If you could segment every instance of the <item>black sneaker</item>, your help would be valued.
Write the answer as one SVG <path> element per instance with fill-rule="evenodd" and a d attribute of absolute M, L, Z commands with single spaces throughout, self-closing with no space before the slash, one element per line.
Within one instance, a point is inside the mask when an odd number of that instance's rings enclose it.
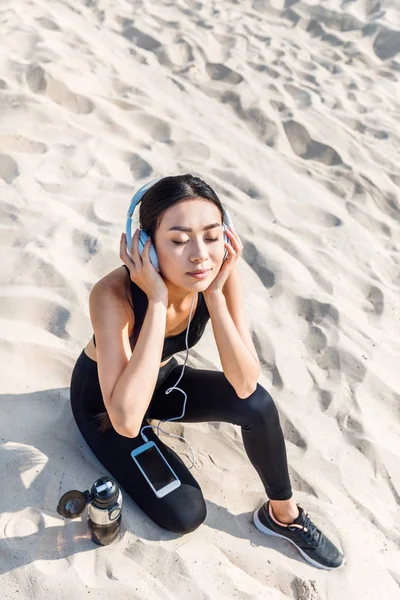
<path fill-rule="evenodd" d="M 317 567 L 330 570 L 339 568 L 344 562 L 344 556 L 327 537 L 313 524 L 308 515 L 301 506 L 297 505 L 300 513 L 293 523 L 289 525 L 280 525 L 273 520 L 270 513 L 270 502 L 266 501 L 253 515 L 253 520 L 256 527 L 262 532 L 266 534 L 283 538 L 288 540 L 295 546 L 306 561 Z"/>

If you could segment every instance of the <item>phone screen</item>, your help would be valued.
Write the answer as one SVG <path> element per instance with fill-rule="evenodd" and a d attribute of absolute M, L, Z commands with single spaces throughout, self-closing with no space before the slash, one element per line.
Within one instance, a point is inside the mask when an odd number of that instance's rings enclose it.
<path fill-rule="evenodd" d="M 140 454 L 135 455 L 135 458 L 153 485 L 156 491 L 158 491 L 176 479 L 174 475 L 165 462 L 155 446 L 152 446 Z"/>

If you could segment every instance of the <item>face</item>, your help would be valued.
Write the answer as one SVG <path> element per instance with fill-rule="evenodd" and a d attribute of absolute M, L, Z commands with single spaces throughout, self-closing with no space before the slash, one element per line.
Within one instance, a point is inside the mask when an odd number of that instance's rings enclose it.
<path fill-rule="evenodd" d="M 155 240 L 161 275 L 177 287 L 189 290 L 205 291 L 217 275 L 222 264 L 225 251 L 224 244 L 221 212 L 214 203 L 197 198 L 183 201 L 176 204 L 165 211 L 155 235 Z M 197 270 L 209 270 L 203 278 L 194 277 L 188 274 Z"/>

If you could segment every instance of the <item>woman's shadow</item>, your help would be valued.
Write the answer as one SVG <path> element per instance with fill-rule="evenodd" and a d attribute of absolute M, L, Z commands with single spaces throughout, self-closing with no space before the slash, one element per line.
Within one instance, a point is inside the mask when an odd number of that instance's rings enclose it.
<path fill-rule="evenodd" d="M 32 393 L 0 396 L 1 413 L 0 436 L 0 473 L 1 477 L 0 502 L 1 513 L 0 524 L 0 574 L 38 560 L 56 560 L 91 550 L 96 547 L 90 538 L 85 510 L 81 518 L 69 521 L 60 516 L 56 510 L 60 497 L 70 489 L 87 490 L 100 475 L 109 474 L 86 445 L 73 419 L 69 399 L 69 387 Z M 123 535 L 121 541 L 112 545 L 116 551 L 121 544 L 121 551 L 139 538 L 155 541 L 161 541 L 182 537 L 159 527 L 135 504 L 122 488 L 123 502 L 122 533 L 130 532 L 134 537 Z M 207 500 L 207 525 L 226 532 L 236 537 L 247 539 L 255 546 L 275 547 L 277 544 L 258 532 L 251 523 L 251 513 L 233 515 L 225 508 Z M 296 553 L 291 549 L 279 548 L 284 553 L 297 559 Z"/>

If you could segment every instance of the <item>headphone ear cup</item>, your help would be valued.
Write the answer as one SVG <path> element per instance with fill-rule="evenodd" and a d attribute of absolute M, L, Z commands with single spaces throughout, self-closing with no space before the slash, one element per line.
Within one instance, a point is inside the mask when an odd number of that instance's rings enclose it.
<path fill-rule="evenodd" d="M 149 257 L 151 262 L 154 267 L 158 272 L 160 271 L 159 266 L 157 254 L 153 244 L 151 242 L 149 253 Z M 145 231 L 141 229 L 139 238 L 138 247 L 141 258 L 143 255 L 144 246 L 149 236 Z"/>
<path fill-rule="evenodd" d="M 227 227 L 224 223 L 223 225 L 223 234 L 224 242 L 225 242 L 231 245 L 230 242 L 230 240 L 226 233 Z M 225 249 L 225 253 L 223 258 L 223 262 L 225 261 L 228 255 L 228 251 L 229 250 Z"/>
<path fill-rule="evenodd" d="M 226 231 L 229 227 L 233 227 L 233 222 L 229 212 L 225 205 L 221 205 L 223 206 L 224 213 L 223 224 L 222 223 L 224 240 L 227 244 L 232 245 L 230 239 L 226 233 Z M 224 261 L 225 261 L 228 255 L 228 250 L 225 250 L 225 254 L 223 260 Z"/>
<path fill-rule="evenodd" d="M 229 244 L 230 244 L 230 240 L 229 237 L 226 232 L 228 228 L 224 223 L 223 227 L 224 241 Z"/>

